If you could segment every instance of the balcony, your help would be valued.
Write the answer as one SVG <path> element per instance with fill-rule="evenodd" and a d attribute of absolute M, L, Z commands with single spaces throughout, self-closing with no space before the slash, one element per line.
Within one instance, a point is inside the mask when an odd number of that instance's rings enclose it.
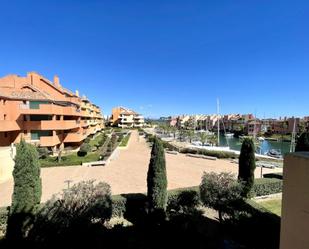
<path fill-rule="evenodd" d="M 87 134 L 86 133 L 76 132 L 74 133 L 69 133 L 65 134 L 64 142 L 80 142 L 84 140 L 87 136 Z"/>
<path fill-rule="evenodd" d="M 60 135 L 56 135 L 54 136 L 41 136 L 40 139 L 40 145 L 43 146 L 53 146 L 57 145 L 61 143 Z"/>
<path fill-rule="evenodd" d="M 11 131 L 19 130 L 21 129 L 21 125 L 16 121 L 6 120 L 0 120 L 0 132 L 4 132 Z"/>
<path fill-rule="evenodd" d="M 41 121 L 25 121 L 24 123 L 24 127 L 25 129 L 34 130 L 65 130 L 77 128 L 80 126 L 79 122 L 78 122 L 75 120 L 45 120 Z"/>
<path fill-rule="evenodd" d="M 19 107 L 20 113 L 23 114 L 30 114 L 28 115 L 35 114 L 40 114 L 38 115 L 47 114 L 61 115 L 76 116 L 80 116 L 81 114 L 80 109 L 79 111 L 76 107 L 70 106 L 62 106 L 51 104 L 39 104 L 37 109 L 32 109 L 29 104 L 20 104 Z"/>

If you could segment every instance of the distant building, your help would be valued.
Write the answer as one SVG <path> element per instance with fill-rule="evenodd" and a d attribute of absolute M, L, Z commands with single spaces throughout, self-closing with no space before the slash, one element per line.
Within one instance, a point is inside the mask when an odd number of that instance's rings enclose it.
<path fill-rule="evenodd" d="M 127 108 L 123 107 L 116 107 L 112 109 L 112 114 L 110 120 L 110 124 L 113 126 L 121 127 L 122 128 L 126 128 L 143 127 L 145 124 L 144 117 L 136 112 Z"/>
<path fill-rule="evenodd" d="M 59 77 L 55 76 L 52 82 L 35 72 L 31 72 L 25 77 L 14 75 L 10 75 L 0 78 L 0 146 L 8 146 L 12 144 L 19 143 L 22 137 L 27 142 L 40 146 L 45 147 L 55 152 L 60 148 L 67 147 L 71 148 L 79 147 L 88 136 L 94 134 L 104 128 L 104 120 L 99 107 L 93 104 L 85 97 L 79 97 L 79 92 L 74 93 L 66 89 L 60 85 Z"/>

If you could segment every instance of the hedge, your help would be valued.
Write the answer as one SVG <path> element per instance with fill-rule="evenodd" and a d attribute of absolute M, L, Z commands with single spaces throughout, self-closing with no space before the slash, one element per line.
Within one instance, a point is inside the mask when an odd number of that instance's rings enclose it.
<path fill-rule="evenodd" d="M 62 161 L 58 162 L 56 157 L 48 157 L 44 159 L 39 159 L 41 167 L 46 167 L 65 166 L 69 166 L 80 165 L 84 162 L 98 161 L 99 160 L 99 156 L 98 153 L 89 153 L 85 156 L 84 157 L 80 157 L 76 154 L 78 153 L 72 153 L 74 154 L 66 155 L 62 156 L 61 160 Z"/>
<path fill-rule="evenodd" d="M 279 179 L 273 178 L 258 178 L 260 179 L 255 179 L 255 183 L 254 184 L 253 189 L 252 189 L 256 196 L 260 196 L 273 194 L 282 192 L 282 189 L 283 181 Z"/>
<path fill-rule="evenodd" d="M 262 177 L 267 178 L 274 178 L 282 180 L 283 178 L 283 173 L 267 173 L 262 175 L 264 176 Z"/>
<path fill-rule="evenodd" d="M 185 148 L 180 150 L 181 153 L 190 154 L 199 154 L 203 155 L 216 157 L 221 159 L 224 158 L 238 158 L 238 155 L 233 152 L 223 151 L 213 151 L 204 149 L 192 148 Z"/>

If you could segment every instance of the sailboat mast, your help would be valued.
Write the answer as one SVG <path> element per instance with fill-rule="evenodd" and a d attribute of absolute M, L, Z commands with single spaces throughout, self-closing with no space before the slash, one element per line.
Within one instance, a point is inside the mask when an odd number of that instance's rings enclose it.
<path fill-rule="evenodd" d="M 292 135 L 290 147 L 290 152 L 294 152 L 295 150 L 295 137 L 296 133 L 295 135 L 296 131 L 296 119 L 294 118 L 293 130 Z"/>
<path fill-rule="evenodd" d="M 217 134 L 217 141 L 219 147 L 220 145 L 220 123 L 219 108 L 219 100 L 217 97 L 217 112 L 218 118 L 217 127 L 218 125 Z"/>

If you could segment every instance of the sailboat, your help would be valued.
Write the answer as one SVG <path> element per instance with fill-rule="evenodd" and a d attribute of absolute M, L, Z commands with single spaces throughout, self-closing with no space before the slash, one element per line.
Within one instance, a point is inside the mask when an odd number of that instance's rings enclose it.
<path fill-rule="evenodd" d="M 290 152 L 295 152 L 296 140 L 295 142 L 296 138 L 296 119 L 294 118 L 293 128 L 291 141 L 290 148 Z"/>

